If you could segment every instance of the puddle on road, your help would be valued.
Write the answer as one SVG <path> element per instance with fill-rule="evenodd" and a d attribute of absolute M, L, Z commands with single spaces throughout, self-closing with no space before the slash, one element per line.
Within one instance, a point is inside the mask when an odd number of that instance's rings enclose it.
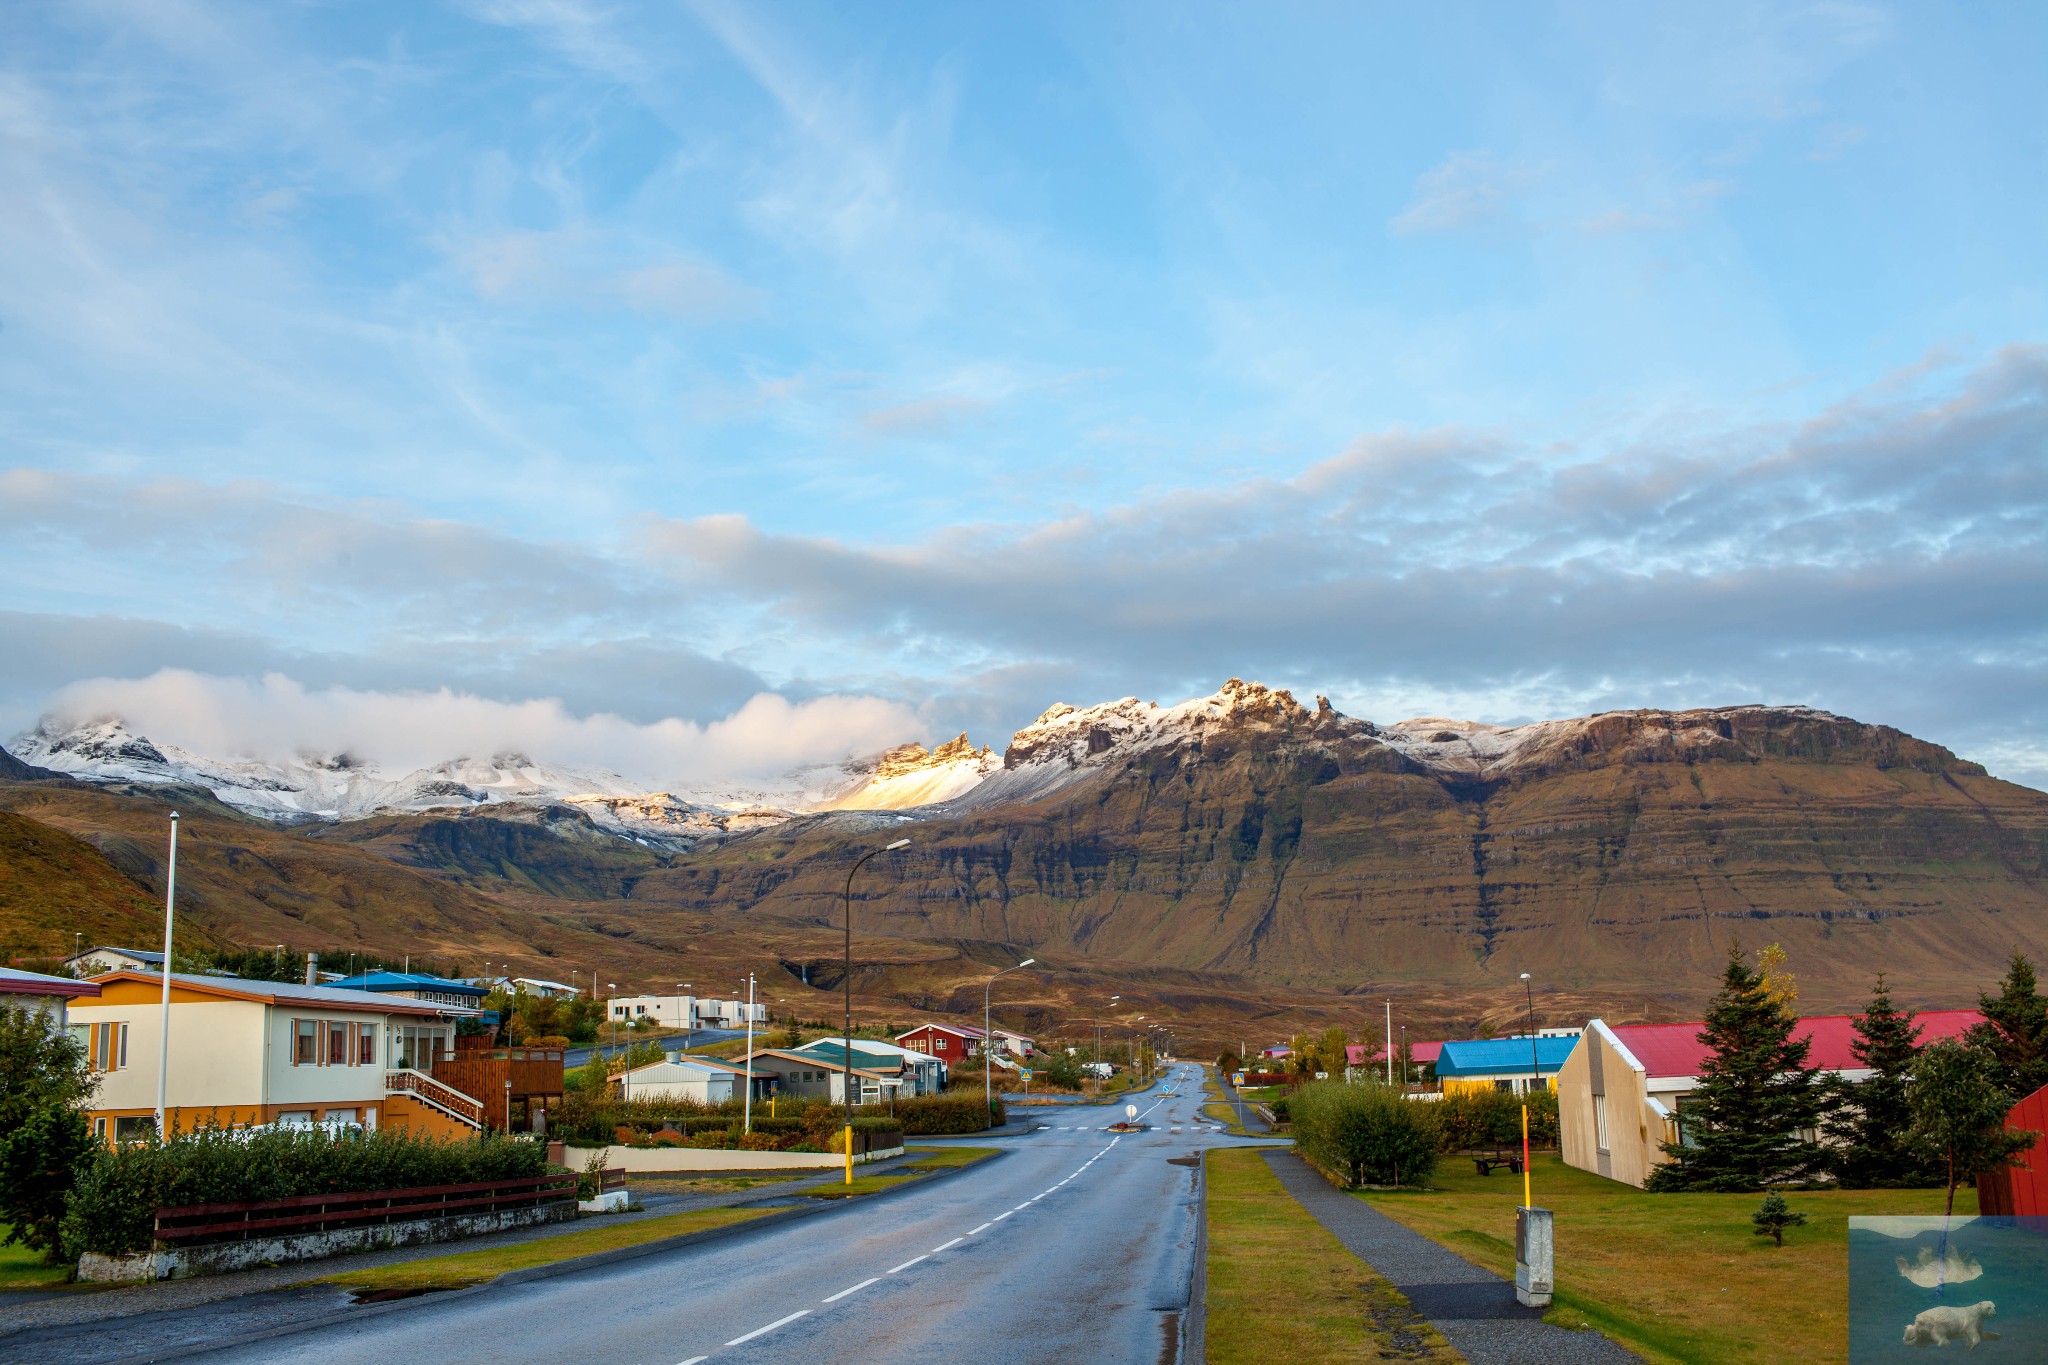
<path fill-rule="evenodd" d="M 393 1287 L 381 1289 L 359 1289 L 352 1292 L 351 1305 L 356 1305 L 387 1302 L 415 1297 L 433 1293 L 450 1291 L 471 1287 L 468 1283 L 454 1282 L 450 1283 Z"/>
<path fill-rule="evenodd" d="M 1187 1167 L 1199 1168 L 1201 1164 L 1201 1158 L 1195 1156 L 1167 1157 L 1168 1163 Z"/>

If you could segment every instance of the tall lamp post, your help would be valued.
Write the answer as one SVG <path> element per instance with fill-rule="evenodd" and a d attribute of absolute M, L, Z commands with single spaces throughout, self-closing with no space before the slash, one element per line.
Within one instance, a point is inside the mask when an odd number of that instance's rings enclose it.
<path fill-rule="evenodd" d="M 843 899 L 844 939 L 844 1034 L 842 1039 L 844 1069 L 843 1082 L 846 1117 L 844 1132 L 844 1180 L 849 1186 L 852 1182 L 852 1163 L 854 1100 L 851 1025 L 851 892 L 854 876 L 865 862 L 882 853 L 909 847 L 911 840 L 904 838 L 868 852 L 857 859 L 847 874 Z"/>
<path fill-rule="evenodd" d="M 1035 957 L 998 972 L 985 982 L 983 1049 L 983 1066 L 985 1081 L 985 1107 L 992 1116 L 993 1112 L 992 1092 L 993 1038 L 990 1023 L 990 994 L 994 981 L 1007 974 L 1027 968 L 1035 963 Z"/>
<path fill-rule="evenodd" d="M 175 884 L 178 823 L 179 815 L 174 810 L 170 815 L 170 830 L 162 966 L 162 974 L 159 1078 L 156 1111 L 156 1129 L 158 1140 L 162 1141 L 166 1135 L 168 1047 L 170 1016 Z"/>
<path fill-rule="evenodd" d="M 688 1052 L 693 1041 L 694 1031 L 694 997 L 686 994 L 682 998 L 686 1029 L 686 1042 L 684 1053 Z M 681 991 L 694 991 L 693 982 L 678 982 L 678 986 Z"/>
<path fill-rule="evenodd" d="M 1530 1090 L 1540 1083 L 1540 1064 L 1537 1045 L 1537 1036 L 1533 1013 L 1533 987 L 1530 973 L 1522 972 L 1519 977 L 1524 984 L 1527 1002 L 1527 1016 L 1532 1058 L 1532 1073 L 1529 1086 L 1525 1088 L 1521 1114 L 1523 1134 L 1523 1169 L 1525 1189 L 1524 1208 L 1532 1207 L 1530 1180 L 1530 1156 L 1528 1102 Z"/>

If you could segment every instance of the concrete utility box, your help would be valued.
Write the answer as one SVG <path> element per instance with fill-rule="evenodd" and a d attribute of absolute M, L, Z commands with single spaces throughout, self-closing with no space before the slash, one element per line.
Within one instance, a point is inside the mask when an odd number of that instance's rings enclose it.
<path fill-rule="evenodd" d="M 1553 1212 L 1547 1209 L 1523 1207 L 1517 1210 L 1515 1283 L 1518 1302 L 1526 1307 L 1549 1307 L 1552 1301 L 1554 1276 Z"/>

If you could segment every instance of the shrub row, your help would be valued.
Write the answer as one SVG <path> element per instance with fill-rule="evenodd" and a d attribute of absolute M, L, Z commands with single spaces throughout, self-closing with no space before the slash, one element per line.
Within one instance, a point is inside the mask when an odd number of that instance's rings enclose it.
<path fill-rule="evenodd" d="M 1463 1090 L 1447 1094 L 1442 1100 L 1422 1106 L 1428 1108 L 1434 1121 L 1438 1152 L 1449 1153 L 1471 1148 L 1518 1147 L 1521 1141 L 1522 1097 L 1508 1092 Z M 1528 1096 L 1529 1136 L 1532 1147 L 1555 1148 L 1558 1142 L 1558 1107 L 1556 1094 L 1541 1090 Z"/>
<path fill-rule="evenodd" d="M 69 1251 L 119 1255 L 149 1250 L 157 1208 L 221 1202 L 277 1199 L 316 1194 L 417 1187 L 541 1176 L 547 1172 L 545 1146 L 532 1141 L 493 1135 L 447 1143 L 393 1129 L 357 1136 L 335 1135 L 321 1129 L 273 1129 L 252 1133 L 202 1129 L 96 1152 L 81 1175 L 64 1218 L 64 1241 Z"/>
<path fill-rule="evenodd" d="M 1006 1122 L 1006 1111 L 1001 1097 L 985 1102 L 981 1094 L 924 1096 L 896 1101 L 892 1116 L 907 1135 L 919 1136 L 976 1133 Z M 888 1116 L 892 1111 L 885 1105 L 866 1105 L 858 1111 L 863 1116 Z"/>
<path fill-rule="evenodd" d="M 1351 1185 L 1426 1185 L 1438 1159 L 1435 1126 L 1428 1112 L 1433 1106 L 1404 1099 L 1398 1091 L 1381 1085 L 1330 1081 L 1307 1084 L 1292 1095 L 1290 1107 L 1297 1150 L 1308 1160 Z"/>

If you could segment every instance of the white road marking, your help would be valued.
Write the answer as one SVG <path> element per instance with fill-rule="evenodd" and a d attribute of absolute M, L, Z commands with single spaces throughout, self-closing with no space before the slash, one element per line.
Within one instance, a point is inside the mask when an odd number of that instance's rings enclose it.
<path fill-rule="evenodd" d="M 729 1347 L 739 1345 L 764 1335 L 801 1317 L 809 1314 L 810 1310 L 800 1310 L 781 1319 L 725 1343 Z"/>
<path fill-rule="evenodd" d="M 929 1254 L 934 1255 L 938 1254 L 958 1244 L 964 1240 L 964 1237 L 957 1237 L 946 1243 L 936 1248 Z"/>
<path fill-rule="evenodd" d="M 878 1282 L 878 1277 L 872 1277 L 862 1282 L 826 1298 L 821 1302 L 832 1303 L 845 1298 L 858 1291 Z M 683 1365 L 690 1365 L 690 1362 L 684 1362 Z"/>
<path fill-rule="evenodd" d="M 699 1356 L 690 1358 L 684 1361 L 680 1362 L 680 1365 L 699 1365 L 709 1357 L 701 1355 Z"/>
<path fill-rule="evenodd" d="M 893 1275 L 919 1263 L 928 1258 L 929 1253 L 919 1256 L 887 1271 L 886 1273 Z"/>
<path fill-rule="evenodd" d="M 997 1216 L 993 1221 L 1002 1221 L 1013 1215 L 1016 1210 L 1011 1210 Z"/>
<path fill-rule="evenodd" d="M 992 1225 L 993 1219 L 989 1222 L 986 1222 L 974 1229 L 972 1229 L 968 1235 L 974 1235 L 983 1231 Z"/>

